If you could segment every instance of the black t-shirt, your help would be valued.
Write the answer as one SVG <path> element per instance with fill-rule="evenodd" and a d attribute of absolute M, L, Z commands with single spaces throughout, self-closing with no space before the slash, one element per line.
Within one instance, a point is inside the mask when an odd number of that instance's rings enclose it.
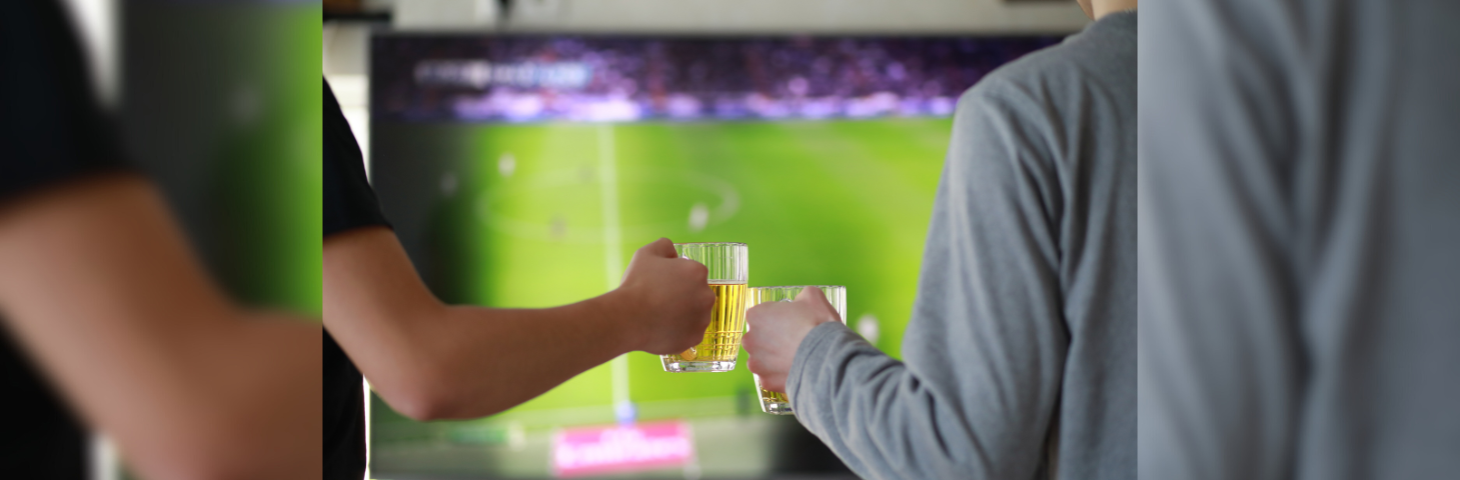
<path fill-rule="evenodd" d="M 323 180 L 324 236 L 366 226 L 389 226 L 381 212 L 376 198 L 366 176 L 361 153 L 348 124 L 327 81 L 324 85 L 324 151 Z M 365 442 L 364 395 L 362 385 L 362 375 L 326 329 L 323 348 L 324 479 L 358 480 L 363 476 L 366 465 Z"/>
<path fill-rule="evenodd" d="M 0 203 L 35 189 L 81 176 L 121 169 L 120 149 L 108 117 L 94 98 L 79 45 L 62 10 L 53 0 L 20 0 L 6 3 L 4 15 L 0 15 Z"/>
<path fill-rule="evenodd" d="M 19 0 L 5 3 L 4 15 L 0 15 L 0 208 L 22 195 L 80 177 L 123 170 L 122 156 L 109 120 L 92 94 L 80 47 L 58 2 L 47 0 Z M 0 413 L 0 478 L 53 479 L 82 479 L 87 477 L 87 432 L 13 339 L 6 322 L 0 321 Z"/>

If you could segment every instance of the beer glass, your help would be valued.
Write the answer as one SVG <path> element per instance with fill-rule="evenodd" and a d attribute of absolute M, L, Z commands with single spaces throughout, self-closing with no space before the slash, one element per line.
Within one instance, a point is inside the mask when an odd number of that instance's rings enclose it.
<path fill-rule="evenodd" d="M 813 285 L 811 286 L 785 286 L 757 287 L 750 289 L 750 298 L 748 304 L 752 306 L 767 302 L 784 301 L 793 301 L 803 289 L 810 287 L 819 288 L 837 312 L 840 321 L 846 322 L 846 291 L 845 286 Z M 793 414 L 792 408 L 786 393 L 775 392 L 761 388 L 761 379 L 758 375 L 754 375 L 755 385 L 760 394 L 760 402 L 762 410 L 766 413 L 780 415 Z"/>
<path fill-rule="evenodd" d="M 746 294 L 748 278 L 748 246 L 744 243 L 686 243 L 674 245 L 678 254 L 683 258 L 698 261 L 708 268 L 708 284 L 717 294 L 709 325 L 701 343 L 678 354 L 660 355 L 664 370 L 670 372 L 726 372 L 734 370 L 745 324 Z"/>

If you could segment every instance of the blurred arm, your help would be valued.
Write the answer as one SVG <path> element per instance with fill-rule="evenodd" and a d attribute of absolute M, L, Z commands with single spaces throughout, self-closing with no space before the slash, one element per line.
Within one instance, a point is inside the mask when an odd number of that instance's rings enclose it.
<path fill-rule="evenodd" d="M 1025 135 L 1009 125 L 1005 109 L 976 90 L 962 98 L 932 218 L 915 307 L 903 348 L 907 363 L 890 358 L 836 321 L 814 327 L 797 350 L 787 385 L 798 420 L 824 441 L 858 474 L 867 478 L 951 478 L 976 479 L 1033 478 L 1044 460 L 1046 439 L 1057 406 L 1068 339 L 1063 322 L 1056 236 L 1040 196 L 1051 188 L 1026 145 L 1011 144 Z"/>
<path fill-rule="evenodd" d="M 82 416 L 116 441 L 131 466 L 151 479 L 317 478 L 320 473 L 320 410 L 321 329 L 314 324 L 243 313 L 224 297 L 199 266 L 154 189 L 146 181 L 130 176 L 109 176 L 67 183 L 28 195 L 0 207 L 0 310 L 24 348 Z"/>
<path fill-rule="evenodd" d="M 380 395 L 398 411 L 417 420 L 478 417 L 495 413 L 534 397 L 584 371 L 631 350 L 644 349 L 659 353 L 678 352 L 699 342 L 708 321 L 713 294 L 705 283 L 704 266 L 674 257 L 672 246 L 664 239 L 640 250 L 631 264 L 624 286 L 608 294 L 570 305 L 543 309 L 499 309 L 443 305 L 423 284 L 393 232 L 383 227 L 366 227 L 328 236 L 324 249 L 325 325 Z M 677 282 L 678 287 L 659 289 L 669 302 L 639 296 L 638 279 Z M 635 269 L 653 272 L 655 267 L 674 269 L 638 276 Z M 655 334 L 673 337 L 666 343 L 647 338 Z M 674 324 L 658 328 L 655 319 Z M 655 248 L 654 259 L 645 258 Z"/>

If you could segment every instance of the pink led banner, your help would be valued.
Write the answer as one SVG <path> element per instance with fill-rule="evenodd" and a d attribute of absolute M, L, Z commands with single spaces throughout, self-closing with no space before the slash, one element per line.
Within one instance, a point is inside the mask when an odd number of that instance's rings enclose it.
<path fill-rule="evenodd" d="M 689 427 L 685 422 L 674 421 L 623 426 L 564 429 L 554 436 L 552 463 L 554 474 L 559 477 L 570 477 L 617 472 L 627 472 L 663 468 L 682 467 L 692 461 L 695 452 Z"/>

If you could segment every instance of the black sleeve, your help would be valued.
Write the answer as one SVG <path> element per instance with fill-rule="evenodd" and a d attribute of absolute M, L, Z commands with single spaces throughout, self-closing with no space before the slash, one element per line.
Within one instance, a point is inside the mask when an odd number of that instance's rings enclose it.
<path fill-rule="evenodd" d="M 381 212 L 375 195 L 367 180 L 361 152 L 327 80 L 324 83 L 324 125 L 323 206 L 324 236 L 360 227 L 375 225 L 390 226 Z"/>
<path fill-rule="evenodd" d="M 324 236 L 371 225 L 390 226 L 381 213 L 373 190 L 368 183 L 360 150 L 329 84 L 324 82 L 324 125 L 323 206 Z M 323 350 L 324 480 L 360 479 L 366 468 L 366 444 L 364 407 L 366 400 L 362 388 L 362 375 L 348 356 L 326 329 Z"/>
<path fill-rule="evenodd" d="M 122 169 L 121 154 L 110 123 L 92 95 L 80 48 L 57 1 L 50 0 L 21 0 L 6 2 L 0 18 L 0 204 L 23 193 L 82 176 Z M 0 389 L 8 412 L 0 427 L 0 478 L 86 479 L 88 470 L 87 431 L 23 351 L 0 318 Z"/>
<path fill-rule="evenodd" d="M 109 120 L 93 95 L 80 47 L 58 2 L 47 0 L 20 0 L 6 3 L 5 13 L 0 16 L 0 201 L 40 187 L 80 176 L 123 169 L 119 145 Z"/>

